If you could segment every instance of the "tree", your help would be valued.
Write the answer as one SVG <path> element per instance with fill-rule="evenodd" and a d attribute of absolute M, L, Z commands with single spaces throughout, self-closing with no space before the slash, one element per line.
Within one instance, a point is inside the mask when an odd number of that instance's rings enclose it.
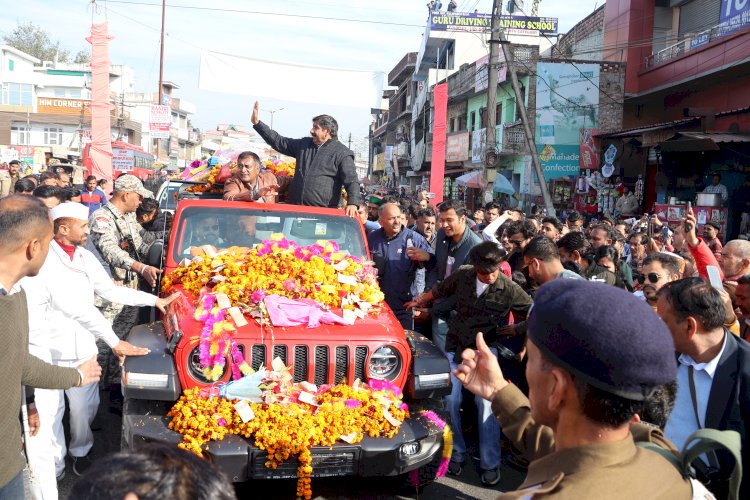
<path fill-rule="evenodd" d="M 70 62 L 70 50 L 62 48 L 59 41 L 52 41 L 47 31 L 36 25 L 31 22 L 26 23 L 20 24 L 8 35 L 4 36 L 4 40 L 6 44 L 39 59 L 43 61 L 49 61 Z M 82 54 L 83 50 L 76 57 L 77 61 Z"/>
<path fill-rule="evenodd" d="M 88 51 L 80 50 L 76 55 L 74 61 L 73 59 L 73 63 L 78 64 L 89 64 L 91 61 L 90 53 Z"/>

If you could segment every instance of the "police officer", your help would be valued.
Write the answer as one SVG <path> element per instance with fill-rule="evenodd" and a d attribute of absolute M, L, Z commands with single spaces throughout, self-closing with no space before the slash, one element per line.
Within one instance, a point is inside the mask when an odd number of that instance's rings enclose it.
<path fill-rule="evenodd" d="M 151 286 L 155 286 L 160 270 L 143 262 L 150 246 L 141 239 L 142 228 L 136 219 L 135 213 L 142 199 L 153 197 L 152 193 L 144 188 L 140 180 L 135 175 L 125 174 L 117 178 L 114 184 L 114 192 L 108 204 L 92 213 L 90 217 L 90 238 L 105 262 L 109 265 L 113 278 L 124 286 L 138 290 L 139 275 Z M 137 322 L 138 308 L 133 306 L 125 306 L 104 301 L 101 310 L 105 317 L 110 321 L 117 336 L 122 339 Z M 99 349 L 99 359 L 103 372 L 100 384 L 104 388 L 110 387 L 110 396 L 119 399 L 119 362 L 105 343 L 98 341 Z"/>
<path fill-rule="evenodd" d="M 531 461 L 526 479 L 517 491 L 502 494 L 500 498 L 589 498 L 630 499 L 634 498 L 691 499 L 693 494 L 691 481 L 683 477 L 675 466 L 658 453 L 635 445 L 630 423 L 635 415 L 643 413 L 644 402 L 656 388 L 676 378 L 674 346 L 667 327 L 644 302 L 617 288 L 581 280 L 553 280 L 540 287 L 528 319 L 527 368 L 529 399 L 504 378 L 481 333 L 477 335 L 477 350 L 464 350 L 461 363 L 454 372 L 464 387 L 492 402 L 492 408 L 506 435 Z"/>

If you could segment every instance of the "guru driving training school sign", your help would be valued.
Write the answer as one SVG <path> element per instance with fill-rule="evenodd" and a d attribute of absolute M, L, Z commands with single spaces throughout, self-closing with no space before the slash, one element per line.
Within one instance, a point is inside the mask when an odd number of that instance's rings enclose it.
<path fill-rule="evenodd" d="M 442 31 L 490 31 L 492 14 L 470 13 L 452 13 L 434 11 L 430 14 L 431 30 Z M 558 30 L 558 19 L 554 18 L 501 15 L 499 19 L 500 28 L 504 29 L 507 34 L 528 35 L 535 36 L 541 34 L 556 34 Z"/>

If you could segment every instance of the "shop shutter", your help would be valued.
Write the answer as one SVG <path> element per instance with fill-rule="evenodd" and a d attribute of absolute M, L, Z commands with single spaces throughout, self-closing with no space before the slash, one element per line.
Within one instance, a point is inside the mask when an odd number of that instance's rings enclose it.
<path fill-rule="evenodd" d="M 720 16 L 721 0 L 693 0 L 684 4 L 680 9 L 679 39 L 681 40 L 691 33 L 695 34 L 718 25 Z"/>

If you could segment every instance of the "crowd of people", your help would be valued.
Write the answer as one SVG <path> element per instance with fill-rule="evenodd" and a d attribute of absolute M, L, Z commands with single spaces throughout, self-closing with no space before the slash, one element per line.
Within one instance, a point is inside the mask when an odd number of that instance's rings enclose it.
<path fill-rule="evenodd" d="M 703 428 L 738 431 L 742 439 L 742 463 L 748 466 L 747 434 L 750 421 L 750 285 L 750 241 L 719 242 L 715 226 L 707 224 L 699 237 L 695 215 L 690 209 L 681 224 L 670 229 L 656 217 L 608 219 L 587 224 L 583 215 L 571 211 L 563 221 L 551 216 L 531 215 L 492 202 L 470 214 L 462 202 L 450 199 L 433 208 L 425 197 L 404 203 L 399 197 L 368 196 L 358 209 L 387 302 L 404 327 L 424 333 L 446 354 L 453 372 L 453 391 L 444 399 L 454 434 L 454 448 L 448 473 L 460 476 L 468 458 L 461 417 L 463 386 L 476 394 L 479 461 L 482 484 L 493 487 L 500 481 L 501 431 L 514 450 L 528 450 L 529 426 L 547 425 L 555 436 L 563 417 L 537 416 L 549 410 L 552 386 L 539 386 L 540 379 L 532 374 L 532 364 L 560 368 L 571 381 L 587 423 L 623 438 L 633 417 L 657 425 L 660 439 L 681 448 L 694 432 Z M 695 466 L 696 476 L 720 498 L 725 498 L 734 462 L 719 451 Z M 540 449 L 519 458 L 532 461 L 525 486 L 543 486 L 535 496 L 564 487 L 550 474 L 567 470 L 562 462 L 550 465 L 553 456 L 568 456 L 556 446 L 545 445 L 545 471 L 532 474 Z M 588 406 L 615 396 L 621 398 L 615 422 Z M 640 383 L 644 394 L 622 393 L 619 388 L 661 370 L 660 378 Z M 485 369 L 493 374 L 491 391 L 473 381 L 486 377 Z M 608 474 L 591 464 L 590 474 L 600 474 L 604 485 Z M 684 488 L 674 485 L 674 498 L 684 498 Z M 660 360 L 644 350 L 646 345 L 660 352 Z M 624 465 L 614 477 L 635 473 Z M 519 407 L 532 411 L 519 421 Z M 747 481 L 742 482 L 743 494 L 750 494 Z M 670 390 L 652 390 L 667 384 Z M 575 379 L 594 387 L 583 388 Z M 503 389 L 511 381 L 513 390 Z"/>
<path fill-rule="evenodd" d="M 482 484 L 491 488 L 500 482 L 503 452 L 529 469 L 525 481 L 511 497 L 642 498 L 726 498 L 735 489 L 733 456 L 721 450 L 704 452 L 688 475 L 673 465 L 686 441 L 699 429 L 736 430 L 742 445 L 740 464 L 748 471 L 750 453 L 747 446 L 750 402 L 750 240 L 721 241 L 709 223 L 699 237 L 695 216 L 690 209 L 681 224 L 670 229 L 656 217 L 609 219 L 587 224 L 583 215 L 570 211 L 564 221 L 552 216 L 530 215 L 492 202 L 470 214 L 460 200 L 446 200 L 434 207 L 425 192 L 414 199 L 363 194 L 355 176 L 352 153 L 336 139 L 338 123 L 328 115 L 315 116 L 309 138 L 285 138 L 258 120 L 257 102 L 251 118 L 256 131 L 278 151 L 296 157 L 297 167 L 293 179 L 265 173 L 256 154 L 242 153 L 235 176 L 225 184 L 224 199 L 273 203 L 283 191 L 291 204 L 337 207 L 343 186 L 348 194 L 343 210 L 361 221 L 387 304 L 404 327 L 428 336 L 451 364 L 452 392 L 443 400 L 455 440 L 447 473 L 460 477 L 471 458 L 463 428 L 477 429 Z M 34 498 L 57 498 L 56 481 L 64 473 L 66 447 L 77 476 L 90 468 L 91 424 L 99 403 L 98 381 L 117 400 L 120 358 L 149 352 L 122 339 L 137 320 L 137 306 L 165 307 L 176 297 L 159 298 L 140 289 L 153 287 L 161 271 L 145 259 L 154 234 L 148 227 L 161 217 L 151 194 L 132 174 L 117 177 L 110 197 L 89 177 L 83 190 L 71 190 L 62 174 L 51 172 L 16 180 L 13 193 L 0 200 L 0 333 L 5 347 L 1 373 L 6 404 L 0 412 L 0 431 L 12 438 L 0 453 L 0 499 L 23 497 L 20 408 L 24 406 L 25 455 L 37 481 L 30 486 Z M 99 465 L 74 490 L 73 498 L 95 498 L 94 492 L 103 487 L 140 496 L 184 482 L 201 467 L 180 453 L 157 449 L 134 455 L 118 455 Z M 137 478 L 122 472 L 104 473 L 134 460 L 179 464 L 163 475 L 144 469 Z M 473 392 L 477 421 L 472 427 L 461 421 L 463 400 Z M 70 444 L 66 446 L 61 422 L 66 397 L 70 410 Z M 750 496 L 750 482 L 742 480 L 740 497 Z M 232 491 L 223 491 L 217 498 L 232 498 Z M 209 466 L 212 477 L 227 481 Z"/>

